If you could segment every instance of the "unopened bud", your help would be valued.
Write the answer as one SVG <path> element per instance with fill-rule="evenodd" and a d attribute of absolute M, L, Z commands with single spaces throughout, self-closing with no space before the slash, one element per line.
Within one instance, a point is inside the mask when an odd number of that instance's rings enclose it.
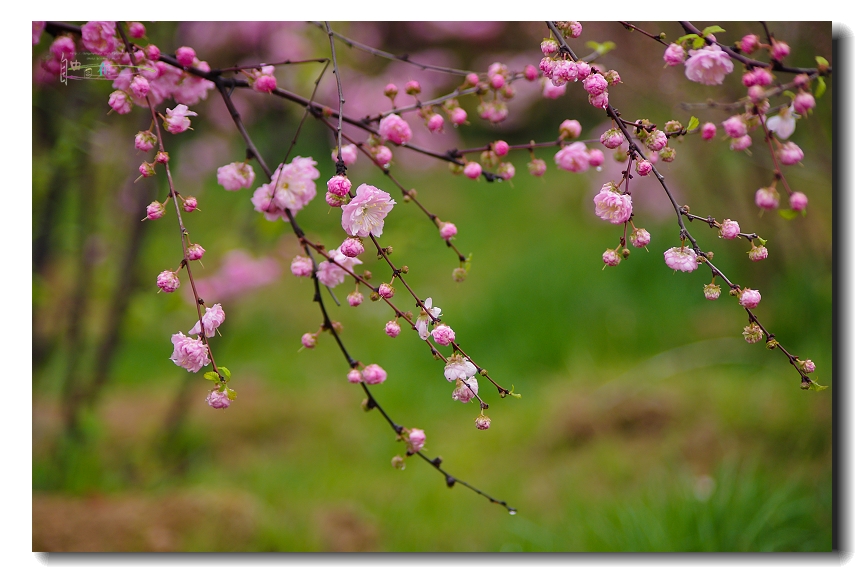
<path fill-rule="evenodd" d="M 393 457 L 391 461 L 391 465 L 395 468 L 400 470 L 404 470 L 406 466 L 404 459 L 399 455 Z"/>
<path fill-rule="evenodd" d="M 463 282 L 467 276 L 467 272 L 464 268 L 460 267 L 453 270 L 452 277 L 455 282 Z"/>
<path fill-rule="evenodd" d="M 407 274 L 409 271 L 409 267 L 406 265 L 401 267 L 400 272 L 403 274 Z"/>
<path fill-rule="evenodd" d="M 666 133 L 682 131 L 683 127 L 681 123 L 675 120 L 670 120 L 665 124 L 664 129 Z"/>

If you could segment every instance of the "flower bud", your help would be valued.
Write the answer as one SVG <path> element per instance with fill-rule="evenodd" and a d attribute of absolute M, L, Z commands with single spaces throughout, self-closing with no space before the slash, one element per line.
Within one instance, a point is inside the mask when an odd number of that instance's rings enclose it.
<path fill-rule="evenodd" d="M 795 211 L 801 211 L 805 210 L 808 203 L 808 198 L 804 193 L 798 192 L 794 192 L 789 196 L 790 208 Z"/>
<path fill-rule="evenodd" d="M 188 197 L 184 200 L 183 207 L 184 211 L 189 212 L 196 210 L 198 205 L 196 197 Z"/>
<path fill-rule="evenodd" d="M 421 87 L 418 81 L 414 80 L 409 80 L 405 85 L 405 93 L 409 95 L 419 95 L 421 92 Z"/>
<path fill-rule="evenodd" d="M 221 409 L 228 408 L 231 403 L 227 392 L 221 392 L 217 390 L 214 390 L 207 396 L 206 401 L 208 405 L 215 409 Z"/>
<path fill-rule="evenodd" d="M 307 333 L 303 334 L 301 338 L 301 342 L 304 347 L 310 349 L 314 348 L 317 344 L 317 334 L 307 332 Z"/>
<path fill-rule="evenodd" d="M 756 191 L 755 200 L 756 205 L 762 209 L 769 210 L 775 209 L 779 206 L 780 200 L 779 194 L 774 187 L 769 188 L 761 188 Z"/>
<path fill-rule="evenodd" d="M 169 270 L 165 270 L 158 275 L 156 284 L 163 292 L 172 292 L 179 288 L 180 281 L 175 272 Z"/>
<path fill-rule="evenodd" d="M 394 338 L 399 335 L 401 331 L 401 327 L 395 320 L 391 320 L 386 323 L 384 330 L 386 334 L 392 338 Z"/>
<path fill-rule="evenodd" d="M 391 465 L 395 468 L 400 470 L 404 470 L 406 466 L 404 459 L 400 456 L 394 456 L 391 461 Z"/>
<path fill-rule="evenodd" d="M 146 162 L 142 162 L 138 169 L 140 174 L 144 177 L 150 177 L 155 175 L 155 170 L 153 164 Z"/>
<path fill-rule="evenodd" d="M 467 270 L 461 267 L 459 267 L 454 269 L 452 273 L 452 277 L 455 282 L 463 282 L 467 276 Z"/>
<path fill-rule="evenodd" d="M 158 151 L 155 157 L 155 162 L 158 163 L 162 164 L 166 164 L 169 162 L 170 158 L 168 153 L 163 151 Z"/>
<path fill-rule="evenodd" d="M 491 419 L 484 414 L 480 414 L 475 420 L 475 425 L 477 429 L 482 430 L 488 430 L 491 424 Z"/>
<path fill-rule="evenodd" d="M 731 240 L 736 238 L 740 232 L 740 227 L 737 221 L 733 221 L 725 218 L 720 226 L 719 237 L 725 239 Z"/>
<path fill-rule="evenodd" d="M 354 307 L 359 306 L 363 302 L 364 298 L 361 292 L 356 291 L 348 294 L 347 299 L 349 306 Z"/>
<path fill-rule="evenodd" d="M 457 227 L 453 223 L 449 222 L 444 222 L 440 227 L 439 231 L 441 238 L 445 240 L 449 240 L 453 238 L 457 233 Z"/>
<path fill-rule="evenodd" d="M 363 369 L 362 374 L 363 381 L 368 384 L 379 384 L 386 380 L 387 375 L 383 368 L 376 364 L 372 364 Z"/>
<path fill-rule="evenodd" d="M 347 237 L 340 246 L 340 252 L 347 257 L 351 258 L 356 257 L 363 253 L 365 249 L 363 245 L 362 240 L 356 237 Z"/>
<path fill-rule="evenodd" d="M 670 163 L 675 160 L 676 154 L 676 150 L 668 145 L 662 149 L 659 153 L 660 159 L 664 162 Z"/>
<path fill-rule="evenodd" d="M 759 291 L 747 288 L 744 288 L 739 295 L 739 304 L 745 308 L 750 309 L 756 308 L 761 300 L 761 295 Z"/>
<path fill-rule="evenodd" d="M 163 204 L 157 201 L 154 201 L 148 205 L 146 209 L 146 219 L 151 220 L 155 220 L 160 218 L 165 215 L 166 212 Z"/>
<path fill-rule="evenodd" d="M 313 263 L 312 259 L 306 256 L 298 255 L 292 261 L 290 267 L 293 275 L 299 277 L 311 277 L 313 269 Z"/>
<path fill-rule="evenodd" d="M 765 260 L 768 256 L 768 252 L 767 248 L 763 244 L 758 246 L 754 246 L 748 253 L 750 260 L 754 261 Z"/>
<path fill-rule="evenodd" d="M 754 322 L 744 328 L 743 334 L 746 341 L 751 344 L 755 343 L 761 340 L 763 336 L 762 330 Z"/>
<path fill-rule="evenodd" d="M 148 152 L 156 145 L 157 141 L 155 134 L 149 131 L 139 131 L 135 138 L 135 148 L 141 151 Z"/>
<path fill-rule="evenodd" d="M 529 173 L 534 176 L 539 177 L 543 176 L 545 174 L 547 167 L 545 161 L 539 158 L 535 158 L 530 161 L 527 165 Z"/>
<path fill-rule="evenodd" d="M 797 362 L 800 369 L 804 372 L 809 374 L 815 371 L 815 363 L 811 360 L 807 359 L 803 361 L 799 360 Z"/>
<path fill-rule="evenodd" d="M 631 243 L 634 247 L 641 248 L 647 246 L 650 242 L 651 237 L 649 232 L 643 228 L 636 228 L 631 234 L 629 238 Z"/>
<path fill-rule="evenodd" d="M 582 126 L 578 120 L 564 120 L 559 127 L 559 133 L 562 139 L 575 139 L 579 137 L 582 131 Z"/>
<path fill-rule="evenodd" d="M 357 384 L 363 381 L 362 373 L 355 368 L 350 370 L 347 376 L 348 382 Z"/>
<path fill-rule="evenodd" d="M 455 332 L 448 325 L 441 324 L 432 330 L 431 334 L 436 343 L 443 346 L 447 346 L 454 342 L 455 338 Z"/>
<path fill-rule="evenodd" d="M 615 250 L 611 249 L 607 249 L 603 254 L 602 258 L 605 265 L 613 267 L 618 265 L 621 261 L 621 255 Z"/>
<path fill-rule="evenodd" d="M 384 95 L 392 100 L 397 96 L 398 92 L 398 88 L 395 84 L 390 83 L 385 86 L 384 91 Z"/>
<path fill-rule="evenodd" d="M 196 243 L 188 247 L 186 251 L 186 255 L 188 260 L 200 260 L 203 256 L 206 251 L 201 245 Z"/>
<path fill-rule="evenodd" d="M 716 128 L 715 124 L 709 122 L 702 125 L 701 132 L 703 140 L 711 140 L 716 134 Z"/>
<path fill-rule="evenodd" d="M 714 300 L 718 299 L 721 293 L 721 286 L 712 283 L 704 286 L 704 295 L 707 300 Z"/>

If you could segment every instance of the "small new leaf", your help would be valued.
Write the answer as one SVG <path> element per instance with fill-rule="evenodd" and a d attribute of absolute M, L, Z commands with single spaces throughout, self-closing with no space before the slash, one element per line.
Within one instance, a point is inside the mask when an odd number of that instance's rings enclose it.
<path fill-rule="evenodd" d="M 784 90 L 783 93 L 784 96 L 789 97 L 789 98 L 794 100 L 794 99 L 796 96 L 797 95 L 793 92 L 789 90 Z"/>
<path fill-rule="evenodd" d="M 706 27 L 702 32 L 702 36 L 706 36 L 710 34 L 715 34 L 721 32 L 725 32 L 725 31 L 722 27 L 715 25 L 714 25 Z"/>
<path fill-rule="evenodd" d="M 691 116 L 691 117 L 687 126 L 686 131 L 690 132 L 694 130 L 698 127 L 700 122 L 699 121 L 695 116 Z"/>
<path fill-rule="evenodd" d="M 818 65 L 820 66 L 829 67 L 830 65 L 828 61 L 823 57 L 819 56 L 818 55 L 815 59 Z"/>
<path fill-rule="evenodd" d="M 236 391 L 233 391 L 235 390 L 229 388 L 226 392 L 226 396 L 227 396 L 229 400 L 235 400 L 237 396 Z"/>
<path fill-rule="evenodd" d="M 515 385 L 511 385 L 511 388 L 510 395 L 516 398 L 520 398 L 522 397 L 521 394 L 518 394 L 514 392 L 515 388 Z"/>
<path fill-rule="evenodd" d="M 684 45 L 683 44 L 686 42 L 690 40 L 694 40 L 699 37 L 698 34 L 689 34 L 679 37 L 676 43 Z"/>
<path fill-rule="evenodd" d="M 816 391 L 820 391 L 825 390 L 829 387 L 820 385 L 814 381 L 811 380 L 811 384 L 809 388 L 811 390 Z"/>
<path fill-rule="evenodd" d="M 817 85 L 814 91 L 814 96 L 819 99 L 824 93 L 826 89 L 826 84 L 823 77 L 819 76 L 817 79 Z"/>
<path fill-rule="evenodd" d="M 204 378 L 209 381 L 218 382 L 219 380 L 219 376 L 216 372 L 210 371 L 209 371 L 204 374 Z"/>
<path fill-rule="evenodd" d="M 797 217 L 799 213 L 791 209 L 779 209 L 778 212 L 780 216 L 787 220 L 791 220 Z"/>
<path fill-rule="evenodd" d="M 219 367 L 218 369 L 222 374 L 226 382 L 230 381 L 231 377 L 231 374 L 229 369 L 225 367 Z"/>
<path fill-rule="evenodd" d="M 703 47 L 705 43 L 704 39 L 700 37 L 698 37 L 693 40 L 693 48 L 698 50 L 699 49 Z"/>

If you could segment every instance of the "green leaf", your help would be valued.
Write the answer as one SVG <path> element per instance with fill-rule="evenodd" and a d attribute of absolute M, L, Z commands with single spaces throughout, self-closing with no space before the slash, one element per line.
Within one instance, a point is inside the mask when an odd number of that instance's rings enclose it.
<path fill-rule="evenodd" d="M 821 97 L 824 93 L 826 89 L 826 84 L 823 77 L 819 76 L 817 79 L 817 86 L 814 92 L 814 96 L 817 98 Z"/>
<path fill-rule="evenodd" d="M 690 40 L 693 40 L 699 37 L 698 34 L 689 34 L 679 37 L 676 43 L 680 44 L 684 44 L 686 42 Z"/>
<path fill-rule="evenodd" d="M 814 381 L 811 380 L 811 384 L 809 388 L 811 390 L 816 391 L 820 391 L 825 390 L 829 387 L 820 385 Z"/>
<path fill-rule="evenodd" d="M 721 32 L 725 32 L 725 31 L 722 27 L 715 25 L 711 26 L 709 26 L 702 30 L 702 35 L 704 36 Z"/>
<path fill-rule="evenodd" d="M 515 390 L 515 385 L 511 385 L 511 390 L 509 394 L 509 395 L 514 397 L 516 398 L 520 398 L 522 397 L 521 394 L 518 394 L 514 392 Z"/>
<path fill-rule="evenodd" d="M 222 374 L 225 379 L 226 382 L 231 380 L 231 374 L 229 369 L 225 367 L 219 367 L 218 369 Z"/>
<path fill-rule="evenodd" d="M 215 382 L 219 381 L 219 376 L 216 372 L 210 371 L 209 371 L 204 374 L 204 378 L 207 380 Z"/>
<path fill-rule="evenodd" d="M 789 98 L 794 100 L 797 94 L 789 90 L 784 90 L 783 93 L 784 96 L 789 97 Z"/>
<path fill-rule="evenodd" d="M 778 212 L 783 219 L 791 220 L 797 217 L 799 213 L 791 209 L 780 209 Z"/>
<path fill-rule="evenodd" d="M 235 400 L 237 396 L 236 391 L 233 391 L 235 390 L 229 388 L 226 392 L 226 394 L 229 400 Z"/>
<path fill-rule="evenodd" d="M 693 40 L 693 48 L 698 50 L 699 49 L 703 47 L 705 43 L 704 39 L 700 37 L 698 37 Z"/>
<path fill-rule="evenodd" d="M 618 46 L 612 41 L 607 41 L 602 44 L 603 53 L 607 53 L 615 49 Z"/>
<path fill-rule="evenodd" d="M 596 42 L 592 41 L 587 41 L 585 45 L 590 49 L 593 51 L 599 51 L 600 49 L 600 44 Z"/>
<path fill-rule="evenodd" d="M 821 66 L 830 67 L 830 65 L 828 61 L 823 57 L 819 56 L 818 55 L 815 59 L 818 65 Z"/>
<path fill-rule="evenodd" d="M 691 131 L 695 130 L 699 125 L 699 119 L 692 115 L 687 126 L 686 131 L 690 132 Z"/>

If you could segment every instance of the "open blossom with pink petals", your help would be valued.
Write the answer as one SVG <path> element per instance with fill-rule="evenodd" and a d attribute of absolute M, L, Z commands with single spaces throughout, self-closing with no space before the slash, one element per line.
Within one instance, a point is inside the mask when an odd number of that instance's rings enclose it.
<path fill-rule="evenodd" d="M 190 336 L 201 335 L 201 325 L 203 322 L 204 328 L 204 333 L 207 338 L 215 336 L 217 328 L 225 321 L 225 314 L 220 303 L 207 308 L 200 321 L 196 322 L 194 326 L 189 332 Z"/>
<path fill-rule="evenodd" d="M 381 120 L 379 126 L 379 135 L 383 138 L 399 145 L 406 143 L 412 138 L 412 132 L 409 125 L 403 118 L 396 114 L 390 114 Z"/>
<path fill-rule="evenodd" d="M 233 162 L 217 169 L 217 182 L 224 188 L 229 191 L 236 191 L 242 188 L 250 188 L 255 176 L 253 168 L 248 164 L 244 162 Z"/>
<path fill-rule="evenodd" d="M 113 52 L 118 45 L 116 37 L 116 23 L 112 21 L 90 21 L 83 25 L 81 29 L 81 36 L 84 47 L 92 53 L 102 56 L 108 56 Z"/>
<path fill-rule="evenodd" d="M 342 160 L 346 166 L 354 165 L 358 157 L 358 148 L 354 143 L 343 146 L 341 149 Z M 335 164 L 337 160 L 337 154 L 335 148 L 331 153 L 331 157 Z"/>
<path fill-rule="evenodd" d="M 440 308 L 432 306 L 432 298 L 427 298 L 424 303 L 416 322 L 415 326 L 421 339 L 425 340 L 428 339 L 429 333 L 428 325 L 433 319 L 437 319 L 442 313 Z"/>
<path fill-rule="evenodd" d="M 385 370 L 377 364 L 372 364 L 363 369 L 362 374 L 363 381 L 368 384 L 379 384 L 386 380 L 387 375 Z"/>
<path fill-rule="evenodd" d="M 673 247 L 664 252 L 664 259 L 668 267 L 674 270 L 680 270 L 686 272 L 691 272 L 698 267 L 697 257 L 695 251 L 690 247 Z"/>
<path fill-rule="evenodd" d="M 458 379 L 467 380 L 472 377 L 477 373 L 477 368 L 461 354 L 454 354 L 447 359 L 444 371 L 445 378 L 449 381 L 454 381 Z"/>
<path fill-rule="evenodd" d="M 228 392 L 223 392 L 216 390 L 212 390 L 205 400 L 207 404 L 215 409 L 223 409 L 229 407 L 232 401 L 228 396 Z"/>
<path fill-rule="evenodd" d="M 613 224 L 620 224 L 626 222 L 631 217 L 632 211 L 632 201 L 630 195 L 620 194 L 615 184 L 610 182 L 603 185 L 600 192 L 594 197 L 595 209 L 595 214 L 602 219 L 608 221 Z"/>
<path fill-rule="evenodd" d="M 371 235 L 378 237 L 383 233 L 384 219 L 396 203 L 389 194 L 371 185 L 362 184 L 358 187 L 356 195 L 347 205 L 343 205 L 342 226 L 346 233 L 353 236 L 365 237 Z"/>
<path fill-rule="evenodd" d="M 456 386 L 452 394 L 453 400 L 457 400 L 463 403 L 470 403 L 474 397 L 478 397 L 479 387 L 478 381 L 473 376 L 463 381 L 463 380 L 456 381 Z"/>
<path fill-rule="evenodd" d="M 726 75 L 732 72 L 734 68 L 731 58 L 716 43 L 698 50 L 690 50 L 690 56 L 685 63 L 685 75 L 689 80 L 706 85 L 721 85 Z"/>
<path fill-rule="evenodd" d="M 557 168 L 578 173 L 586 171 L 590 167 L 589 159 L 590 159 L 587 147 L 583 142 L 575 142 L 564 147 L 555 154 L 555 161 Z"/>
<path fill-rule="evenodd" d="M 311 277 L 313 269 L 313 260 L 307 256 L 297 255 L 292 261 L 290 267 L 292 274 L 299 277 Z"/>
<path fill-rule="evenodd" d="M 173 134 L 177 134 L 190 129 L 191 123 L 190 116 L 197 116 L 197 113 L 190 111 L 186 105 L 179 104 L 173 109 L 166 109 L 166 115 L 163 124 L 166 130 Z"/>
<path fill-rule="evenodd" d="M 684 49 L 678 44 L 672 43 L 666 49 L 663 57 L 666 64 L 670 66 L 675 66 L 684 63 L 687 57 Z"/>
<path fill-rule="evenodd" d="M 761 295 L 759 291 L 746 288 L 741 291 L 739 295 L 739 304 L 744 307 L 750 309 L 755 308 L 761 300 Z"/>
<path fill-rule="evenodd" d="M 327 260 L 321 262 L 318 266 L 316 277 L 326 286 L 332 288 L 343 282 L 347 272 L 341 267 L 344 267 L 352 271 L 354 266 L 363 262 L 358 259 L 353 257 L 347 257 L 337 249 L 328 251 L 329 257 L 333 259 L 333 263 Z"/>
<path fill-rule="evenodd" d="M 174 350 L 170 359 L 177 365 L 186 369 L 190 372 L 197 372 L 203 367 L 210 364 L 210 360 L 207 346 L 198 338 L 193 339 L 182 334 L 182 331 L 171 336 L 171 341 L 174 346 Z"/>
<path fill-rule="evenodd" d="M 318 163 L 311 159 L 297 156 L 293 159 L 291 163 L 279 165 L 271 178 L 271 182 L 263 185 L 254 192 L 251 200 L 256 211 L 263 213 L 267 220 L 274 221 L 280 218 L 286 222 L 290 220 L 285 212 L 286 208 L 294 215 L 314 198 L 316 194 L 315 180 L 321 175 L 314 166 Z"/>
<path fill-rule="evenodd" d="M 179 288 L 180 282 L 175 272 L 170 270 L 165 270 L 158 275 L 156 284 L 163 292 L 172 292 Z"/>
<path fill-rule="evenodd" d="M 426 437 L 425 432 L 421 429 L 412 428 L 408 433 L 407 438 L 408 451 L 411 453 L 419 452 L 424 446 Z"/>

